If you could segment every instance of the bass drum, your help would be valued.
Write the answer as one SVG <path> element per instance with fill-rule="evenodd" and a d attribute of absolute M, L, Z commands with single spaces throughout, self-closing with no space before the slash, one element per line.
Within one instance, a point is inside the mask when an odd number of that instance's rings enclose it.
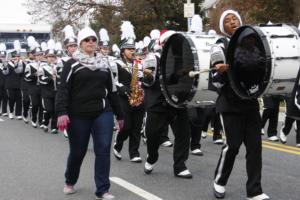
<path fill-rule="evenodd" d="M 293 89 L 300 66 L 300 49 L 299 32 L 297 28 L 283 24 L 274 24 L 270 25 L 250 26 L 243 26 L 236 30 L 229 43 L 227 54 L 227 59 L 229 66 L 229 77 L 231 85 L 237 95 L 244 99 L 248 99 L 257 98 L 262 96 L 283 95 L 285 96 L 290 95 Z"/>
<path fill-rule="evenodd" d="M 214 35 L 209 35 L 205 33 L 190 33 L 177 32 L 169 38 L 164 46 L 161 57 L 159 72 L 159 78 L 162 91 L 168 103 L 172 106 L 177 108 L 190 107 L 196 107 L 214 104 L 218 94 L 214 91 L 210 90 L 210 76 L 209 72 L 197 73 L 202 71 L 209 70 L 210 66 L 210 52 L 212 45 L 214 45 L 220 36 Z M 195 74 L 196 73 L 198 75 L 191 75 L 191 72 Z"/>

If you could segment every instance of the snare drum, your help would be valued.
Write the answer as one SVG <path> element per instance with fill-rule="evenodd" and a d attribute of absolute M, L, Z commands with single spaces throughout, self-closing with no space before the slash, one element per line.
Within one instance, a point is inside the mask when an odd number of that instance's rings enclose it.
<path fill-rule="evenodd" d="M 194 107 L 214 104 L 218 94 L 214 91 L 209 90 L 209 72 L 200 73 L 193 78 L 191 77 L 190 72 L 198 72 L 208 70 L 210 67 L 210 51 L 212 47 L 221 36 L 215 35 L 209 35 L 205 33 L 189 33 L 177 32 L 169 38 L 163 48 L 159 71 L 159 77 L 162 91 L 168 103 L 173 106 L 178 108 L 185 107 Z"/>
<path fill-rule="evenodd" d="M 290 95 L 293 89 L 300 66 L 300 47 L 299 32 L 297 28 L 295 27 L 282 24 L 273 24 L 271 25 L 249 26 L 243 26 L 236 30 L 229 43 L 227 54 L 227 59 L 229 66 L 229 77 L 231 85 L 237 95 L 245 99 L 257 98 L 261 96 L 282 95 Z"/>

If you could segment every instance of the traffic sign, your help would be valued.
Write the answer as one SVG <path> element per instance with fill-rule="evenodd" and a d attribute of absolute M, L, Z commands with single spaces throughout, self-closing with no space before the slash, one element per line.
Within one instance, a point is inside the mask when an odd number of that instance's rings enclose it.
<path fill-rule="evenodd" d="M 193 3 L 185 3 L 184 6 L 184 17 L 186 18 L 190 18 L 194 16 L 195 12 L 195 4 Z"/>

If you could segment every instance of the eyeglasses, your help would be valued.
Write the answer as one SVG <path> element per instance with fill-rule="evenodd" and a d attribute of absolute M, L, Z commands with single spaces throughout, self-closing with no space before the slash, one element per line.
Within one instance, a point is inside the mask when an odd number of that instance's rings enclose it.
<path fill-rule="evenodd" d="M 90 37 L 86 38 L 82 41 L 87 42 L 93 41 L 91 42 L 96 42 L 98 40 L 94 37 Z"/>

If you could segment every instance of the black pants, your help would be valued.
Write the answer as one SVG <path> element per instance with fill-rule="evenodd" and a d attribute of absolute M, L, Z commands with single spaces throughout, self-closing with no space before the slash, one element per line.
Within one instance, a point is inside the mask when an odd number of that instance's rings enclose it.
<path fill-rule="evenodd" d="M 174 164 L 173 166 L 174 174 L 177 174 L 186 169 L 187 169 L 185 162 L 188 158 L 189 153 L 190 137 L 190 129 L 188 115 L 186 110 L 179 110 L 179 109 L 175 111 L 158 113 L 156 112 L 147 112 L 146 132 L 147 140 L 147 149 L 148 153 L 147 162 L 153 165 L 158 159 L 159 155 L 158 151 L 161 143 L 160 139 L 163 132 L 166 127 L 169 123 L 172 130 L 175 138 L 174 143 L 174 147 L 173 156 Z"/>
<path fill-rule="evenodd" d="M 247 196 L 250 197 L 258 195 L 262 193 L 261 182 L 262 158 L 261 126 L 261 119 L 259 111 L 252 111 L 254 112 L 240 113 L 222 113 L 223 126 L 227 141 L 227 143 L 223 146 L 220 158 L 217 167 L 215 171 L 215 182 L 220 185 L 225 186 L 233 168 L 236 156 L 238 154 L 241 144 L 244 143 L 246 148 L 246 169 L 248 177 L 247 184 L 246 183 Z"/>
<path fill-rule="evenodd" d="M 57 115 L 55 113 L 55 97 L 50 97 L 46 98 L 42 98 L 42 103 L 44 111 L 43 124 L 46 126 L 48 126 L 51 119 L 51 129 L 58 129 L 56 128 L 57 124 Z"/>
<path fill-rule="evenodd" d="M 278 119 L 279 111 L 280 99 L 278 98 L 274 98 L 270 97 L 268 98 L 264 98 L 264 104 L 268 104 L 264 107 L 262 117 L 262 127 L 263 129 L 265 125 L 268 120 L 269 120 L 269 124 L 268 126 L 267 133 L 268 137 L 276 136 L 277 134 Z"/>
<path fill-rule="evenodd" d="M 41 101 L 41 96 L 40 92 L 35 92 L 30 94 L 31 106 L 31 115 L 32 121 L 36 123 L 37 121 L 38 119 L 38 121 L 41 126 L 43 119 L 43 109 Z"/>
<path fill-rule="evenodd" d="M 7 104 L 8 98 L 7 93 L 4 87 L 5 86 L 0 86 L 0 103 L 1 113 L 7 113 Z"/>
<path fill-rule="evenodd" d="M 30 105 L 30 100 L 28 92 L 28 89 L 23 89 L 21 90 L 22 94 L 22 99 L 23 111 L 23 115 L 26 119 L 28 117 L 28 113 Z"/>
<path fill-rule="evenodd" d="M 290 132 L 291 129 L 294 122 L 295 121 L 296 121 L 297 129 L 295 130 L 296 132 L 296 143 L 299 144 L 300 144 L 300 120 L 296 120 L 287 116 L 286 115 L 284 126 L 282 129 L 283 133 L 287 136 Z"/>
<path fill-rule="evenodd" d="M 138 151 L 140 144 L 141 135 L 140 131 L 142 126 L 143 118 L 145 112 L 143 108 L 139 109 L 133 109 L 128 103 L 123 100 L 121 100 L 122 110 L 123 108 L 124 114 L 124 126 L 122 130 L 118 133 L 116 139 L 116 143 L 113 147 L 119 152 L 122 150 L 124 141 L 128 138 L 129 138 L 129 155 L 130 159 L 134 158 L 135 157 L 139 157 L 140 155 L 139 151 Z"/>
<path fill-rule="evenodd" d="M 218 113 L 216 113 L 216 111 L 215 107 L 210 107 L 206 108 L 203 108 L 202 119 L 203 117 L 202 124 L 202 131 L 206 131 L 207 133 L 209 123 L 211 123 L 211 126 L 213 130 L 213 140 L 216 140 L 222 138 L 221 132 L 220 132 L 222 128 L 220 120 L 220 117 Z"/>
<path fill-rule="evenodd" d="M 21 90 L 18 88 L 14 88 L 10 89 L 11 88 L 7 89 L 8 99 L 10 113 L 15 113 L 16 116 L 21 116 L 22 114 L 22 103 Z"/>

